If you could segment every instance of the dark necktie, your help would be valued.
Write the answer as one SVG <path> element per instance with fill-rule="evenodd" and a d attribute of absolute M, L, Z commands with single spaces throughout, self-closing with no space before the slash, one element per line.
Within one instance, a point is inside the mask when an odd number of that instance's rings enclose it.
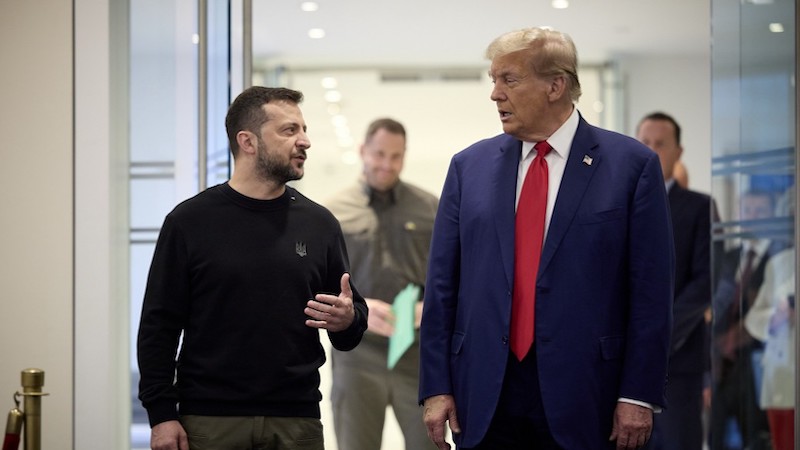
<path fill-rule="evenodd" d="M 757 253 L 753 249 L 749 249 L 745 255 L 745 260 L 740 273 L 738 281 L 736 285 L 736 293 L 732 307 L 732 314 L 734 318 L 738 319 L 746 312 L 749 306 L 748 291 L 754 268 L 753 265 Z"/>
<path fill-rule="evenodd" d="M 515 250 L 514 283 L 512 299 L 511 336 L 511 348 L 518 360 L 522 360 L 529 351 L 534 339 L 535 288 L 544 235 L 548 182 L 548 168 L 544 156 L 553 148 L 545 141 L 540 141 L 533 147 L 538 153 L 528 169 L 519 198 L 515 220 Z"/>

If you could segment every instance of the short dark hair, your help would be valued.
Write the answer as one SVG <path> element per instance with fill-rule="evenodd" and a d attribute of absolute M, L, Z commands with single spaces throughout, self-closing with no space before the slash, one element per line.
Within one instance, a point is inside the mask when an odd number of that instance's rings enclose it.
<path fill-rule="evenodd" d="M 284 101 L 299 104 L 303 99 L 303 94 L 299 91 L 286 88 L 254 86 L 243 91 L 232 103 L 228 110 L 225 122 L 231 153 L 235 158 L 239 149 L 236 137 L 238 132 L 244 130 L 252 132 L 258 135 L 261 127 L 269 118 L 263 108 L 265 104 L 276 101 Z"/>
<path fill-rule="evenodd" d="M 373 121 L 368 127 L 365 138 L 365 142 L 370 140 L 379 130 L 384 129 L 393 134 L 400 134 L 405 140 L 406 136 L 406 132 L 404 126 L 399 122 L 390 118 L 380 118 Z"/>
<path fill-rule="evenodd" d="M 675 119 L 670 115 L 660 111 L 658 111 L 649 114 L 642 118 L 637 127 L 637 132 L 642 123 L 648 120 L 659 121 L 665 121 L 670 123 L 673 125 L 675 132 L 676 144 L 680 145 L 681 141 L 681 128 Z"/>

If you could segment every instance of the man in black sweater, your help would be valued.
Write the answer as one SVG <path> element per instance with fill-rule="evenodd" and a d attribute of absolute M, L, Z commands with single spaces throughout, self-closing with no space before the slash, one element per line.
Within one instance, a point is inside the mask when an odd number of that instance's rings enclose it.
<path fill-rule="evenodd" d="M 347 351 L 357 346 L 367 326 L 367 305 L 351 284 L 344 240 L 337 220 L 325 209 L 285 184 L 301 178 L 309 142 L 299 105 L 303 94 L 289 89 L 251 87 L 238 96 L 228 111 L 226 126 L 234 162 L 234 173 L 229 182 L 210 188 L 177 206 L 165 219 L 155 250 L 147 284 L 138 338 L 138 357 L 141 376 L 139 397 L 147 411 L 152 429 L 151 446 L 154 450 L 245 448 L 288 449 L 302 443 L 304 449 L 324 449 L 320 416 L 319 367 L 326 361 L 318 330 L 325 329 L 334 348 Z M 176 363 L 176 353 L 182 335 L 181 351 Z"/>

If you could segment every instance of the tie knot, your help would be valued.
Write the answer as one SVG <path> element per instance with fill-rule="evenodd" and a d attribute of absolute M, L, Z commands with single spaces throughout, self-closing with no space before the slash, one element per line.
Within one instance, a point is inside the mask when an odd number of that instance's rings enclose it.
<path fill-rule="evenodd" d="M 540 142 L 535 143 L 534 148 L 537 152 L 537 156 L 544 157 L 553 149 L 547 141 L 540 141 Z"/>

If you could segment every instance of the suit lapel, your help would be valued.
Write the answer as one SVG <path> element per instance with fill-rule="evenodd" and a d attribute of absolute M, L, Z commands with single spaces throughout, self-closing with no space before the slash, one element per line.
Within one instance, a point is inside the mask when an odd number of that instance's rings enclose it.
<path fill-rule="evenodd" d="M 680 212 L 684 209 L 685 203 L 682 199 L 683 195 L 682 188 L 673 182 L 673 184 L 670 188 L 667 194 L 671 215 L 671 217 L 673 224 L 683 216 Z"/>
<path fill-rule="evenodd" d="M 501 146 L 495 157 L 496 161 L 490 166 L 496 168 L 496 172 L 492 176 L 492 192 L 495 196 L 495 220 L 501 255 L 509 288 L 513 288 L 514 264 L 515 204 L 517 173 L 521 149 L 521 141 L 509 137 Z M 511 201 L 507 201 L 510 197 Z"/>
<path fill-rule="evenodd" d="M 591 131 L 591 127 L 581 118 L 572 144 L 552 215 L 542 252 L 539 270 L 540 275 L 546 269 L 561 242 L 579 207 L 591 179 L 597 168 L 602 162 L 602 157 L 597 151 L 597 144 Z M 586 156 L 590 157 L 591 164 L 584 161 Z"/>

